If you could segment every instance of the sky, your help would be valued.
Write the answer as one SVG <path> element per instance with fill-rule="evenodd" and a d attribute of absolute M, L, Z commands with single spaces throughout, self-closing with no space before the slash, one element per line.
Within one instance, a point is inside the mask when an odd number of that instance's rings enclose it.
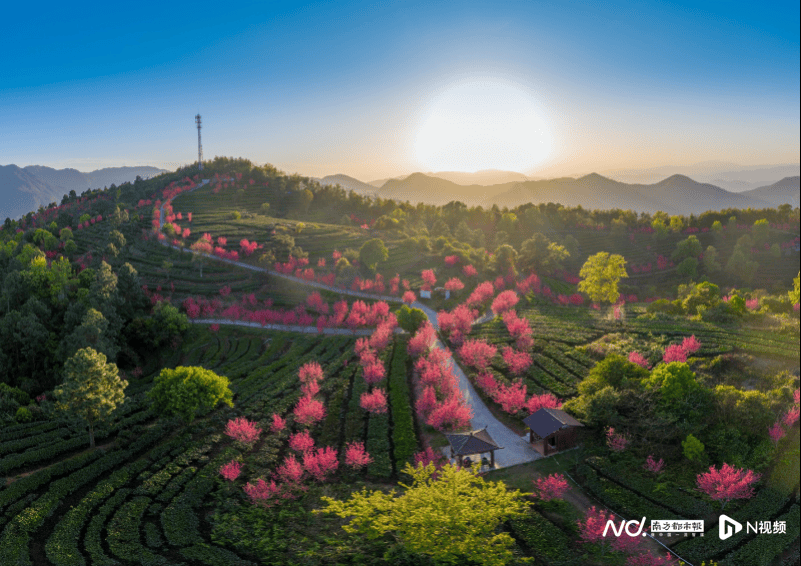
<path fill-rule="evenodd" d="M 109 166 L 148 165 L 172 168 L 197 161 L 196 113 L 202 114 L 204 157 L 240 156 L 284 170 L 319 177 L 340 172 L 366 181 L 419 171 L 505 169 L 538 176 L 686 164 L 712 160 L 751 165 L 799 162 L 799 11 L 798 2 L 533 2 L 464 2 L 253 2 L 21 3 L 5 6 L 0 45 L 0 164 L 42 165 L 86 171 Z"/>

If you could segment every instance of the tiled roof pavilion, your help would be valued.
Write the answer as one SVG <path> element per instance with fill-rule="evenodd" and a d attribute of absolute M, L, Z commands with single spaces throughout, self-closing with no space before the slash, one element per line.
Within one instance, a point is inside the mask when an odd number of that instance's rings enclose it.
<path fill-rule="evenodd" d="M 490 452 L 491 458 L 491 467 L 494 467 L 494 451 L 502 448 L 494 441 L 485 428 L 484 429 L 471 431 L 462 433 L 446 433 L 445 435 L 451 446 L 451 455 L 459 457 Z"/>

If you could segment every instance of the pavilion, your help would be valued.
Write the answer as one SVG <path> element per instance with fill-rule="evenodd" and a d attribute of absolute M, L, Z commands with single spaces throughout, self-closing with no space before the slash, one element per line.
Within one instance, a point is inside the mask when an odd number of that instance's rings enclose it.
<path fill-rule="evenodd" d="M 461 459 L 471 455 L 483 454 L 489 452 L 490 456 L 490 469 L 495 467 L 494 451 L 498 449 L 502 449 L 492 438 L 487 431 L 486 427 L 483 429 L 460 433 L 444 433 L 450 444 L 450 457 Z"/>
<path fill-rule="evenodd" d="M 550 454 L 574 447 L 577 440 L 577 427 L 585 426 L 563 410 L 548 408 L 542 408 L 522 420 L 530 430 L 529 440 L 537 451 L 546 456 Z"/>

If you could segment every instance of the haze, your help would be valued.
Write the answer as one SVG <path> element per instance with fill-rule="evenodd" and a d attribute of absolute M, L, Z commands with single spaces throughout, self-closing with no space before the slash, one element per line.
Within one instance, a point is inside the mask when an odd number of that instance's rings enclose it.
<path fill-rule="evenodd" d="M 339 172 L 366 181 L 422 171 L 502 169 L 542 177 L 720 161 L 748 166 L 799 162 L 799 7 L 795 2 L 721 4 L 699 8 L 656 2 L 618 2 L 605 5 L 520 2 L 498 7 L 483 3 L 261 3 L 228 5 L 196 3 L 137 3 L 133 9 L 100 3 L 82 11 L 69 4 L 40 7 L 25 3 L 6 6 L 4 32 L 0 37 L 4 68 L 0 80 L 0 164 L 41 165 L 85 171 L 114 166 L 150 165 L 170 169 L 197 160 L 194 114 L 203 115 L 204 156 L 242 156 L 286 171 L 321 177 Z"/>

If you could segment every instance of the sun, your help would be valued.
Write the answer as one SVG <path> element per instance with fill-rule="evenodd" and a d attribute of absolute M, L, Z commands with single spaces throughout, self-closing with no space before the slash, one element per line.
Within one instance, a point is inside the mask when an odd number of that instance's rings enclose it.
<path fill-rule="evenodd" d="M 420 165 L 432 171 L 459 171 L 472 172 L 489 169 L 496 169 L 522 172 L 542 163 L 551 152 L 551 134 L 543 117 L 543 112 L 530 94 L 518 86 L 496 81 L 470 81 L 449 87 L 433 98 L 425 114 L 415 142 L 416 157 Z"/>

